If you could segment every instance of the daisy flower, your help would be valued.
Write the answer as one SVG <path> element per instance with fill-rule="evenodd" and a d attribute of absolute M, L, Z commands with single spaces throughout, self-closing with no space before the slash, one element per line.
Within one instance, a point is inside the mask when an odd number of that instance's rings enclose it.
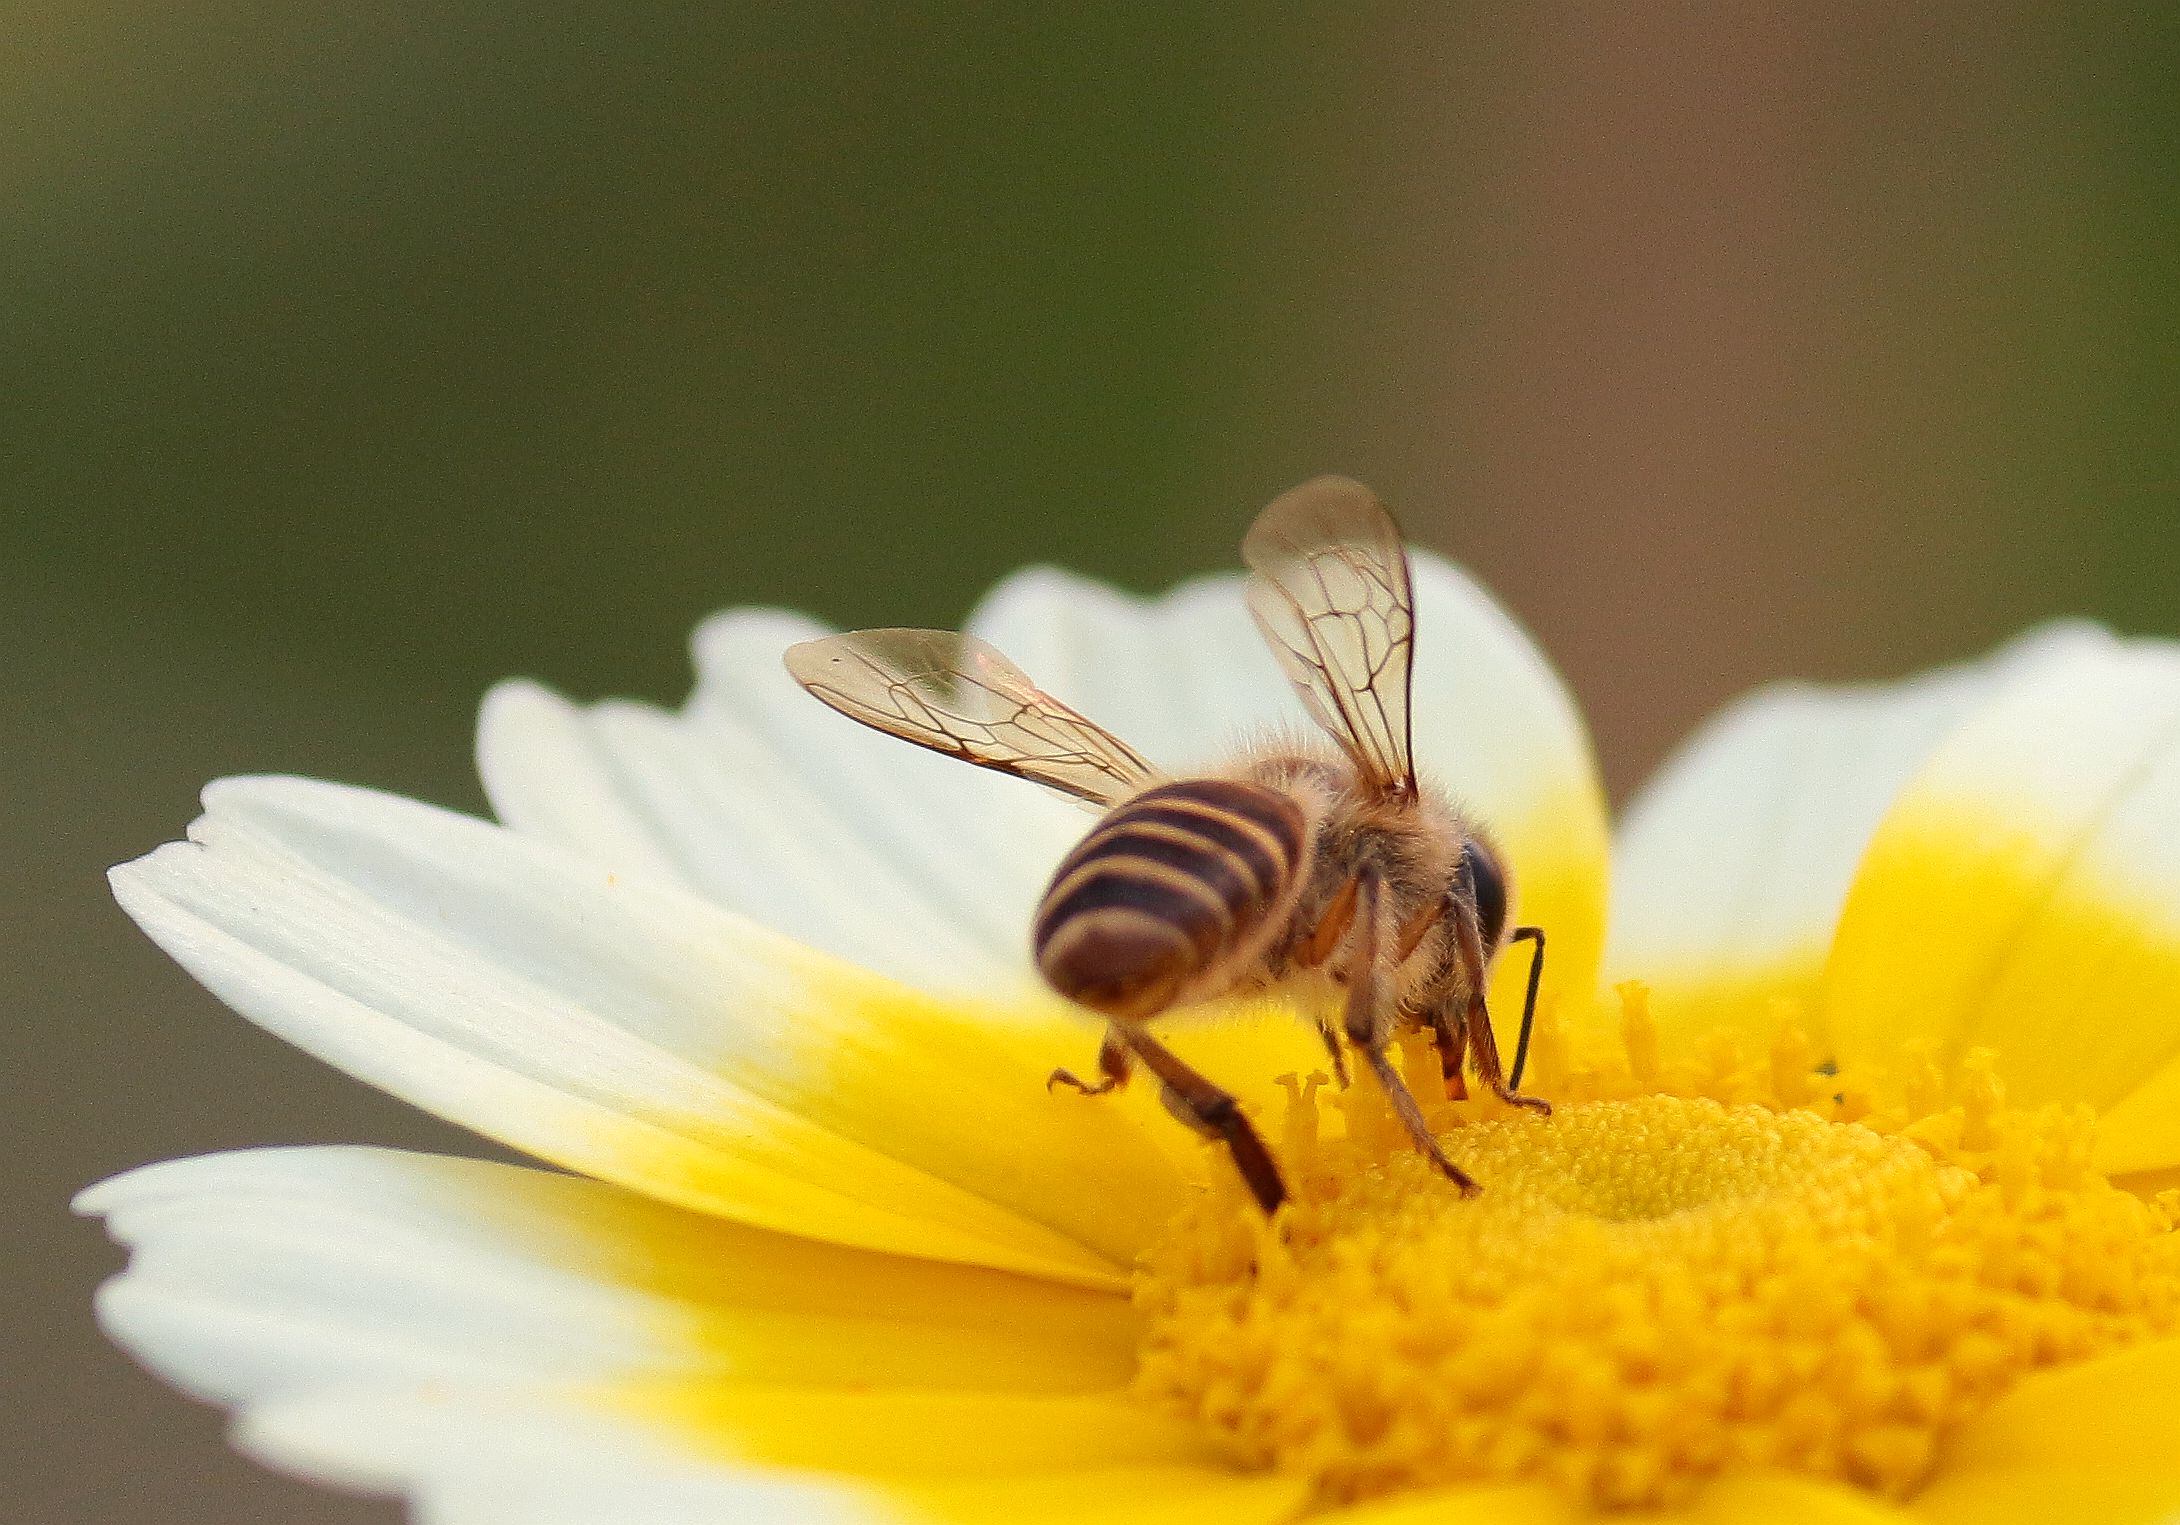
<path fill-rule="evenodd" d="M 440 1525 L 966 1522 L 1546 1522 L 1593 1517 L 1853 1523 L 2165 1520 L 2180 1499 L 2180 847 L 2180 649 L 2072 625 L 2042 629 L 1983 660 L 1889 687 L 1764 689 L 1705 726 L 1634 801 L 1613 842 L 1587 737 L 1562 685 L 1517 626 L 1461 571 L 1418 555 L 1414 755 L 1493 830 L 1512 868 L 1519 917 L 1551 933 L 1530 1088 L 1558 1104 L 1550 1119 L 1446 1092 L 1427 1044 L 1399 1055 L 1447 1150 L 1485 1189 L 1464 1200 L 1413 1149 L 1375 1087 L 1327 1085 L 1317 1033 L 1284 997 L 1237 1000 L 1158 1024 L 1179 1053 L 1240 1096 L 1280 1161 L 1291 1199 L 1267 1220 L 1224 1157 L 1165 1116 L 1147 1085 L 1100 1098 L 1046 1089 L 1051 1069 L 1090 1063 L 1099 1029 L 1036 980 L 1026 924 L 1047 876 L 1088 824 L 1066 801 L 860 730 L 795 687 L 781 654 L 818 629 L 783 612 L 735 611 L 698 631 L 696 691 L 683 709 L 574 704 L 525 682 L 489 695 L 477 755 L 498 825 L 361 789 L 282 777 L 217 782 L 187 838 L 114 871 L 116 896 L 149 935 L 237 1012 L 368 1082 L 557 1169 L 356 1148 L 265 1149 L 150 1165 L 82 1194 L 132 1256 L 97 1299 L 112 1338 L 189 1394 L 234 1408 L 236 1443 L 264 1463 L 333 1485 L 399 1495 Z M 1301 718 L 1230 577 L 1141 601 L 1048 569 L 1003 582 L 968 627 L 1168 770 L 1204 766 L 1238 735 Z M 1497 969 L 1494 1009 L 1519 1011 L 1523 959 Z"/>

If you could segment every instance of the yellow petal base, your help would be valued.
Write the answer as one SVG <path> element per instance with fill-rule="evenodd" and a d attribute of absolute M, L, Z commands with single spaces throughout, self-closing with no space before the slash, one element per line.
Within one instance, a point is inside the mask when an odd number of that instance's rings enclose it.
<path fill-rule="evenodd" d="M 1934 1083 L 1903 1086 L 1927 1105 L 1876 1108 L 1861 1091 L 1807 1067 L 1789 1031 L 1762 1064 L 1711 1063 L 1719 1095 L 1662 1094 L 1640 991 L 1627 991 L 1627 1058 L 1618 1066 L 1559 1066 L 1552 1119 L 1510 1114 L 1493 1103 L 1446 1103 L 1435 1120 L 1448 1151 L 1485 1189 L 1464 1200 L 1407 1145 L 1370 1090 L 1342 1095 L 1337 1137 L 1318 1138 L 1317 1086 L 1294 1086 L 1283 1155 L 1295 1199 L 1270 1224 L 1229 1187 L 1188 1209 L 1144 1262 L 1136 1295 L 1150 1322 L 1136 1386 L 1142 1396 L 1185 1413 L 1280 1471 L 1306 1478 L 1326 1504 L 1457 1482 L 1540 1482 L 1607 1507 L 1679 1502 L 1722 1474 L 1786 1470 L 1904 1497 L 1930 1477 L 1945 1437 L 2028 1374 L 2153 1339 L 2180 1329 L 2180 1245 L 2169 1201 L 2146 1203 L 2093 1173 L 2089 1120 L 2077 1111 L 2008 1112 L 1986 1065 L 1958 1077 L 1952 1106 Z M 1668 1088 L 1702 1091 L 1691 1070 Z"/>

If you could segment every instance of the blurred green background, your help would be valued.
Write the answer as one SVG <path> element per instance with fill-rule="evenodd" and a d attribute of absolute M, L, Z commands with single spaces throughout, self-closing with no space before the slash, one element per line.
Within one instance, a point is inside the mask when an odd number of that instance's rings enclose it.
<path fill-rule="evenodd" d="M 391 1521 L 394 1511 L 275 1480 L 223 1452 L 214 1416 L 166 1395 L 95 1336 L 87 1296 L 118 1257 L 62 1208 L 78 1185 L 152 1157 L 249 1143 L 357 1139 L 464 1149 L 469 1141 L 320 1069 L 216 1008 L 110 908 L 99 871 L 180 832 L 204 777 L 261 768 L 331 775 L 481 808 L 467 763 L 473 702 L 492 678 L 527 672 L 583 695 L 681 696 L 686 629 L 718 605 L 780 602 L 861 624 L 948 622 L 1007 567 L 1050 558 L 1145 588 L 1231 561 L 1238 530 L 1272 492 L 1322 469 L 1373 481 L 1423 540 L 1473 563 L 1540 635 L 1587 704 L 1618 793 L 1705 710 L 1760 677 L 1884 675 L 1973 651 L 2039 616 L 2072 611 L 2173 634 L 2180 591 L 2180 33 L 2167 6 L 1909 8 L 1878 4 L 1102 9 L 222 3 L 58 3 L 0 6 L 0 125 L 0 800 L 13 827 L 0 954 L 10 1151 L 0 1518 L 45 1521 Z"/>

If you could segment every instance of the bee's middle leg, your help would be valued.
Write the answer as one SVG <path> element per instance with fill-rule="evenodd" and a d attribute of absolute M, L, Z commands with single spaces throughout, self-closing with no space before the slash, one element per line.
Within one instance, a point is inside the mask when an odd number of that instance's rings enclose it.
<path fill-rule="evenodd" d="M 1451 1003 L 1439 1001 L 1431 1004 L 1426 1015 L 1438 1055 L 1446 1098 L 1453 1100 L 1465 1100 L 1468 1094 L 1464 1071 L 1464 1063 L 1467 1050 L 1465 1021 L 1453 1011 Z"/>
<path fill-rule="evenodd" d="M 1419 1151 L 1466 1196 L 1479 1191 L 1476 1182 L 1446 1157 L 1415 1097 L 1387 1055 L 1394 1004 L 1386 977 L 1396 952 L 1391 928 L 1384 925 L 1377 872 L 1366 869 L 1361 877 L 1353 943 L 1349 955 L 1345 1031 L 1351 1043 L 1361 1052 Z"/>
<path fill-rule="evenodd" d="M 1316 1025 L 1331 1062 L 1338 1087 L 1344 1091 L 1350 1086 L 1350 1074 L 1342 1046 L 1340 1033 L 1330 1021 L 1320 1017 Z"/>
<path fill-rule="evenodd" d="M 1108 1028 L 1098 1053 L 1098 1063 L 1101 1079 L 1094 1083 L 1086 1082 L 1064 1067 L 1055 1069 L 1047 1079 L 1047 1091 L 1065 1084 L 1086 1095 L 1103 1095 L 1125 1085 L 1132 1074 L 1132 1061 L 1125 1043 L 1116 1029 Z"/>

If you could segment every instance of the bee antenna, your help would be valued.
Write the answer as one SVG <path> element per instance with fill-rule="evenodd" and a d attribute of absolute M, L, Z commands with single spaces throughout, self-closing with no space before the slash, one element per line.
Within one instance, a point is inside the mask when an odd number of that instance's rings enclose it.
<path fill-rule="evenodd" d="M 1510 942 L 1532 941 L 1535 947 L 1527 983 L 1523 1013 L 1509 1081 L 1509 1089 L 1519 1092 L 1529 1050 L 1544 958 L 1546 939 L 1544 930 L 1536 925 L 1516 928 L 1509 937 Z"/>

